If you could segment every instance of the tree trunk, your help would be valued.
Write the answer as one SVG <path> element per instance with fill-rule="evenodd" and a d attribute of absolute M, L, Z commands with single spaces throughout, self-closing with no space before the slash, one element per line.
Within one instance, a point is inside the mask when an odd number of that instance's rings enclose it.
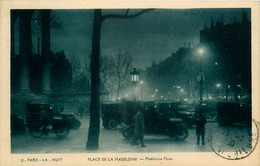
<path fill-rule="evenodd" d="M 86 145 L 86 149 L 89 150 L 93 150 L 98 149 L 99 143 L 100 122 L 100 40 L 102 16 L 101 9 L 95 9 L 94 12 L 94 19 L 92 37 L 92 44 L 91 65 L 91 91 L 90 112 L 90 122 L 88 135 L 88 139 Z"/>

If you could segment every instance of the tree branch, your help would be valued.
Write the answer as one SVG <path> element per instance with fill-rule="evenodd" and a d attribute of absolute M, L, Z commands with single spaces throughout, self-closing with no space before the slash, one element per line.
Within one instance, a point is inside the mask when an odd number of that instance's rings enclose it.
<path fill-rule="evenodd" d="M 129 18 L 133 18 L 138 16 L 144 13 L 155 9 L 145 9 L 137 13 L 130 15 L 128 15 L 130 9 L 127 9 L 126 13 L 122 15 L 116 14 L 110 14 L 102 16 L 102 21 L 104 21 L 106 19 L 111 18 L 124 19 Z"/>

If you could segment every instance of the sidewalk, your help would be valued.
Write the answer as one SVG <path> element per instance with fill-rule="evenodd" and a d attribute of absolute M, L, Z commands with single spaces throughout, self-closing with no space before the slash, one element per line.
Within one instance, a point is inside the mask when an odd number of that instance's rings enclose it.
<path fill-rule="evenodd" d="M 82 124 L 80 129 L 76 130 L 71 130 L 69 136 L 64 139 L 58 139 L 55 134 L 51 133 L 47 136 L 44 136 L 40 138 L 33 138 L 28 131 L 23 135 L 17 136 L 12 136 L 11 141 L 11 152 L 14 153 L 132 153 L 167 152 L 209 152 L 210 148 L 208 144 L 204 146 L 197 146 L 196 142 L 195 127 L 189 129 L 189 136 L 185 141 L 181 142 L 175 141 L 169 137 L 165 135 L 145 135 L 145 144 L 149 147 L 142 148 L 138 146 L 131 146 L 127 140 L 122 136 L 119 130 L 106 130 L 101 126 L 99 141 L 99 149 L 94 151 L 87 151 L 85 147 L 87 139 L 89 123 L 89 119 L 81 119 Z M 206 127 L 209 128 L 214 127 L 215 123 L 211 123 Z"/>

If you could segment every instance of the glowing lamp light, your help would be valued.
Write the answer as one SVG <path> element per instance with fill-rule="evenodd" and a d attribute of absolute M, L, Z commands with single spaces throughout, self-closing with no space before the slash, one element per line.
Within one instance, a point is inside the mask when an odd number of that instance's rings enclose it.
<path fill-rule="evenodd" d="M 139 73 L 136 69 L 135 67 L 134 70 L 130 73 L 131 75 L 131 79 L 133 83 L 137 83 L 139 79 Z"/>
<path fill-rule="evenodd" d="M 198 51 L 201 57 L 203 55 L 204 51 L 201 47 Z"/>

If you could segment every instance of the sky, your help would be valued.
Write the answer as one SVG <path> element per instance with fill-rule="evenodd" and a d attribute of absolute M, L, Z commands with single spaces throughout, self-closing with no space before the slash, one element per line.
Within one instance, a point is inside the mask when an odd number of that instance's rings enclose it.
<path fill-rule="evenodd" d="M 133 67 L 145 69 L 150 66 L 153 62 L 158 63 L 170 56 L 186 43 L 191 42 L 193 46 L 199 43 L 199 31 L 204 28 L 204 22 L 209 27 L 212 19 L 216 22 L 217 19 L 221 20 L 222 13 L 224 17 L 224 24 L 228 24 L 234 22 L 234 16 L 238 22 L 242 20 L 242 12 L 246 9 L 162 9 L 157 9 L 143 14 L 135 18 L 127 19 L 107 19 L 102 23 L 101 40 L 101 55 L 114 55 L 120 53 L 128 53 L 132 57 L 133 63 Z M 51 29 L 51 49 L 55 52 L 64 50 L 66 55 L 70 60 L 80 62 L 82 65 L 90 62 L 92 33 L 93 11 L 94 10 L 89 9 L 85 10 L 53 10 L 57 17 L 57 21 L 63 24 L 62 29 Z M 103 10 L 103 14 L 108 14 L 115 13 L 119 14 L 125 12 L 125 10 Z M 131 9 L 129 14 L 141 11 L 137 10 Z M 250 9 L 247 9 L 248 17 L 250 20 Z M 32 39 L 35 40 L 36 36 Z"/>

